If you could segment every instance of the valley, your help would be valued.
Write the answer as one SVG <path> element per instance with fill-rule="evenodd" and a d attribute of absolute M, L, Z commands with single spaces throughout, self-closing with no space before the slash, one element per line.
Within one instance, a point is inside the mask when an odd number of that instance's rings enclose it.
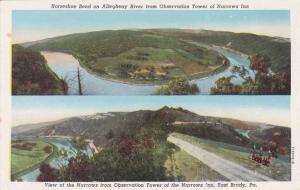
<path fill-rule="evenodd" d="M 31 50 L 41 52 L 52 71 L 67 84 L 67 93 L 71 95 L 79 94 L 78 81 L 84 84 L 81 90 L 83 95 L 162 95 L 213 94 L 217 93 L 228 94 L 285 94 L 289 93 L 290 51 L 290 43 L 288 39 L 280 39 L 275 37 L 261 36 L 243 33 L 222 32 L 202 30 L 168 29 L 143 29 L 139 30 L 108 30 L 85 33 L 73 34 L 19 44 Z M 268 66 L 271 72 L 266 74 L 274 80 L 273 84 L 267 84 L 273 88 L 268 90 L 263 82 L 262 89 L 255 92 L 248 92 L 235 87 L 240 92 L 236 92 L 229 87 L 230 91 L 220 89 L 221 93 L 212 89 L 216 87 L 218 79 L 230 78 L 231 85 L 242 85 L 245 79 L 232 71 L 235 67 L 245 68 L 249 76 L 254 80 L 256 71 L 254 71 L 249 60 L 251 56 L 257 54 L 267 56 Z M 179 79 L 184 80 L 196 90 L 192 92 L 184 92 L 186 87 L 181 87 L 179 83 L 173 88 L 184 88 L 178 92 L 173 92 L 171 83 Z M 169 88 L 168 92 L 160 93 L 160 89 Z M 277 83 L 283 83 L 284 86 L 276 87 Z M 81 76 L 79 80 L 75 75 Z M 228 88 L 224 86 L 219 88 Z"/>
<path fill-rule="evenodd" d="M 40 51 L 56 51 L 70 52 L 79 62 L 83 67 L 100 76 L 111 79 L 133 83 L 164 83 L 169 80 L 179 77 L 190 77 L 198 73 L 209 73 L 220 67 L 228 62 L 224 56 L 215 51 L 201 47 L 164 35 L 158 35 L 142 30 L 117 30 L 115 31 L 102 31 L 83 34 L 77 34 L 58 38 L 50 39 L 45 42 L 34 44 L 29 48 Z M 97 46 L 97 49 L 92 48 Z"/>
<path fill-rule="evenodd" d="M 56 149 L 54 146 L 43 141 L 12 141 L 12 162 L 16 163 L 12 165 L 12 169 L 13 171 L 12 176 L 18 175 L 18 174 L 38 168 L 40 163 L 50 159 L 56 154 Z"/>
<path fill-rule="evenodd" d="M 129 181 L 163 181 L 167 180 L 178 181 L 221 181 L 233 180 L 252 181 L 271 180 L 290 181 L 290 128 L 270 125 L 266 124 L 267 128 L 260 124 L 222 118 L 202 116 L 181 108 L 172 108 L 166 106 L 157 110 L 141 110 L 130 112 L 114 112 L 68 118 L 58 121 L 29 125 L 16 126 L 12 128 L 12 146 L 19 141 L 34 141 L 50 143 L 57 147 L 58 151 L 67 150 L 65 154 L 46 160 L 41 165 L 49 162 L 53 172 L 52 176 L 57 180 L 94 181 L 118 181 L 122 180 Z M 13 180 L 35 181 L 46 177 L 40 168 L 27 172 L 21 172 L 23 176 L 13 176 Z M 269 155 L 268 151 L 273 151 L 270 166 L 259 164 L 250 158 L 253 147 L 257 151 L 261 150 L 263 155 Z M 12 174 L 18 173 L 14 166 L 23 164 L 18 160 L 13 158 Z M 244 136 L 239 130 L 248 130 L 249 136 Z M 20 154 L 18 150 L 13 150 L 12 155 Z M 236 169 L 225 168 L 224 161 L 229 163 L 225 165 Z M 74 172 L 72 179 L 68 178 L 70 172 Z M 61 149 L 61 142 L 67 147 Z M 35 176 L 35 178 L 29 178 L 24 176 Z M 76 167 L 83 164 L 84 168 Z M 215 163 L 210 161 L 215 158 Z M 120 165 L 117 169 L 115 164 Z M 80 176 L 74 175 L 79 172 Z M 96 166 L 97 171 L 93 170 Z"/>

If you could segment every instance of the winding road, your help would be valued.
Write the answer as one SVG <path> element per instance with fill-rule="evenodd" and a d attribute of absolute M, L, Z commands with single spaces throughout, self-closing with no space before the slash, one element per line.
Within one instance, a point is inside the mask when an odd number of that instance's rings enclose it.
<path fill-rule="evenodd" d="M 219 173 L 225 177 L 232 181 L 276 181 L 273 179 L 268 177 L 261 174 L 248 169 L 240 165 L 220 157 L 199 147 L 192 144 L 176 137 L 175 137 L 171 135 L 168 137 L 168 141 L 173 143 L 189 154 Z"/>

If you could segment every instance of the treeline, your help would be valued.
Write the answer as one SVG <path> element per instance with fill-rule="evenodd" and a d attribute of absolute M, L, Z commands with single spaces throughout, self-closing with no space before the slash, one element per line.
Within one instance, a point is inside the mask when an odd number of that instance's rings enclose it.
<path fill-rule="evenodd" d="M 197 124 L 179 125 L 175 126 L 172 128 L 172 132 L 176 132 L 196 137 L 215 141 L 222 142 L 239 146 L 247 146 L 250 144 L 250 140 L 242 135 L 235 131 L 234 128 L 228 125 L 221 123 L 217 123 L 219 124 Z"/>
<path fill-rule="evenodd" d="M 50 69 L 47 65 L 44 57 L 40 53 L 24 47 L 17 45 L 13 45 L 12 48 L 12 94 L 15 95 L 58 95 L 67 94 L 67 88 L 68 90 L 67 84 L 63 80 L 58 78 Z"/>
<path fill-rule="evenodd" d="M 171 37 L 164 37 L 155 39 L 155 40 L 151 37 L 147 37 L 147 33 L 140 31 L 121 30 L 113 31 L 108 30 L 104 31 L 91 32 L 80 34 L 73 34 L 65 36 L 58 37 L 42 43 L 36 44 L 30 47 L 31 48 L 37 50 L 67 50 L 71 52 L 83 63 L 91 65 L 97 61 L 97 59 L 105 57 L 113 57 L 118 55 L 123 52 L 127 51 L 136 47 L 168 48 L 172 49 L 177 47 L 180 48 L 183 43 Z"/>
<path fill-rule="evenodd" d="M 291 73 L 290 69 L 286 69 L 275 73 L 271 71 L 271 65 L 272 65 L 268 56 L 260 54 L 255 54 L 249 57 L 250 63 L 250 71 L 244 67 L 234 66 L 232 70 L 232 75 L 228 77 L 221 77 L 215 82 L 215 86 L 211 88 L 211 94 L 234 94 L 257 95 L 267 95 L 271 94 L 278 95 L 289 95 L 291 92 Z M 232 79 L 239 76 L 242 80 L 242 84 L 238 85 L 233 83 Z"/>
<path fill-rule="evenodd" d="M 177 79 L 172 80 L 167 83 L 167 85 L 163 85 L 157 88 L 156 93 L 158 95 L 195 95 L 200 93 L 200 90 L 196 84 L 190 84 L 188 80 L 184 78 L 175 78 Z"/>
<path fill-rule="evenodd" d="M 209 44 L 221 46 L 227 46 L 230 48 L 238 51 L 250 55 L 260 52 L 262 54 L 267 55 L 270 59 L 271 63 L 270 67 L 272 71 L 277 72 L 290 69 L 291 61 L 291 46 L 290 39 L 288 39 L 277 37 L 273 37 L 258 35 L 247 33 L 239 33 L 225 32 L 215 31 L 203 30 L 199 32 L 195 33 L 179 30 L 168 30 L 159 29 L 155 30 L 149 30 L 158 34 L 164 34 L 170 36 L 176 37 L 181 39 L 190 40 L 206 44 Z"/>
<path fill-rule="evenodd" d="M 128 126 L 126 130 L 114 129 L 116 130 L 109 130 L 103 135 L 110 143 L 102 147 L 99 153 L 94 154 L 90 159 L 84 152 L 86 144 L 82 138 L 75 137 L 71 142 L 79 151 L 76 157 L 70 158 L 68 164 L 58 169 L 53 168 L 48 164 L 43 164 L 40 168 L 41 173 L 38 178 L 39 181 L 70 181 L 74 182 L 81 181 L 173 181 L 177 178 L 165 166 L 166 161 L 171 158 L 176 149 L 175 145 L 167 142 L 168 135 L 173 132 L 179 132 L 197 137 L 224 142 L 236 145 L 244 146 L 249 143 L 248 139 L 239 134 L 231 127 L 224 124 L 223 126 L 210 124 L 208 125 L 194 125 L 178 126 L 173 124 L 178 118 L 183 117 L 188 118 L 187 114 L 192 118 L 196 119 L 196 115 L 181 108 L 176 109 L 165 107 L 155 112 L 150 111 L 134 112 L 130 113 L 136 116 L 135 122 L 131 122 L 133 126 Z M 136 121 L 142 118 L 143 122 Z"/>
<path fill-rule="evenodd" d="M 174 180 L 172 174 L 168 172 L 164 165 L 165 162 L 175 149 L 174 145 L 167 142 L 168 131 L 159 126 L 155 128 L 141 128 L 137 131 L 130 134 L 115 136 L 112 132 L 106 135 L 108 139 L 114 138 L 114 142 L 112 145 L 102 148 L 100 152 L 90 158 L 80 150 L 76 157 L 70 158 L 68 164 L 60 169 L 56 169 L 45 163 L 41 165 L 40 170 L 41 173 L 38 177 L 38 181 L 71 181 L 75 182 L 82 181 L 167 181 Z"/>

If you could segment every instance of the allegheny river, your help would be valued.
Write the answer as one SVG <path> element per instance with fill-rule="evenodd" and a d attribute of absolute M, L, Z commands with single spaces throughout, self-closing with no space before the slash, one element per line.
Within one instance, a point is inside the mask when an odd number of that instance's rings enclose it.
<path fill-rule="evenodd" d="M 72 55 L 65 53 L 57 52 L 53 52 L 43 51 L 42 54 L 46 59 L 48 65 L 51 69 L 54 72 L 61 78 L 65 79 L 69 87 L 68 92 L 69 95 L 74 95 L 78 94 L 78 81 L 76 77 L 76 73 L 79 68 L 81 77 L 83 94 L 86 95 L 153 95 L 156 91 L 158 85 L 144 84 L 133 84 L 125 83 L 121 81 L 117 81 L 104 78 L 91 73 L 84 68 L 80 66 L 79 62 Z M 221 72 L 209 75 L 208 77 L 192 80 L 191 83 L 196 83 L 200 90 L 200 94 L 206 95 L 210 94 L 210 90 L 215 84 L 216 80 L 222 77 L 227 77 L 232 75 L 231 70 L 233 66 L 243 66 L 249 69 L 249 61 L 246 55 L 227 49 L 221 47 L 213 46 L 208 46 L 194 42 L 190 42 L 196 45 L 203 46 L 210 48 L 224 55 L 230 62 L 230 66 L 225 70 Z M 242 81 L 240 77 L 232 78 L 233 83 L 240 84 Z"/>

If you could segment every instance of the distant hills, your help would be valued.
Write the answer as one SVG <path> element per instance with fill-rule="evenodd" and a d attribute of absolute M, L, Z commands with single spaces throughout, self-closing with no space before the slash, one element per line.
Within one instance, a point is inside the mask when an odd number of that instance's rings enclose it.
<path fill-rule="evenodd" d="M 167 30 L 161 29 L 157 29 L 153 30 L 148 30 L 158 34 L 163 34 L 174 37 L 199 42 L 206 44 L 211 44 L 221 46 L 228 46 L 233 49 L 244 53 L 250 55 L 260 53 L 268 56 L 271 60 L 271 67 L 273 72 L 278 72 L 286 69 L 290 69 L 291 59 L 291 46 L 290 39 L 286 38 L 251 34 L 252 33 L 237 33 L 222 31 L 200 30 L 195 31 L 193 30 L 189 30 L 171 29 Z"/>
<path fill-rule="evenodd" d="M 58 121 L 53 122 L 29 125 L 23 125 L 12 128 L 12 134 L 13 138 L 31 137 L 40 136 L 46 136 L 50 134 L 56 136 L 82 136 L 88 139 L 93 139 L 97 146 L 107 146 L 114 142 L 114 140 L 133 135 L 142 128 L 159 128 L 170 132 L 178 132 L 193 136 L 227 143 L 242 146 L 250 146 L 254 143 L 260 144 L 274 142 L 281 146 L 290 146 L 290 128 L 277 126 L 263 127 L 259 124 L 252 123 L 236 120 L 227 119 L 215 117 L 201 116 L 197 114 L 181 108 L 176 108 L 164 107 L 156 111 L 148 110 L 142 110 L 131 112 L 121 112 L 99 113 L 94 115 L 68 118 Z M 249 130 L 251 134 L 249 139 L 240 133 L 238 129 Z"/>
<path fill-rule="evenodd" d="M 238 33 L 218 31 L 204 30 L 178 29 L 146 29 L 142 30 L 111 30 L 67 35 L 23 44 L 37 50 L 42 50 L 69 51 L 79 59 L 84 64 L 88 64 L 85 66 L 93 66 L 92 62 L 97 62 L 99 58 L 106 57 L 111 57 L 133 48 L 138 47 L 174 48 L 183 46 L 185 40 L 190 40 L 207 44 L 211 44 L 221 46 L 229 45 L 230 48 L 244 53 L 250 55 L 258 53 L 267 55 L 271 60 L 272 67 L 273 72 L 278 72 L 290 68 L 290 55 L 291 49 L 290 40 L 286 38 L 265 36 L 248 33 Z"/>
<path fill-rule="evenodd" d="M 206 75 L 216 70 L 220 70 L 220 66 L 226 68 L 228 61 L 224 56 L 215 51 L 188 43 L 180 39 L 167 35 L 155 34 L 154 32 L 146 30 L 107 30 L 102 31 L 74 34 L 47 39 L 40 41 L 23 44 L 30 48 L 39 51 L 47 50 L 50 51 L 60 51 L 70 53 L 79 60 L 81 65 L 93 72 L 101 76 L 125 81 L 136 82 L 161 82 L 179 77 L 197 78 L 201 75 Z"/>
<path fill-rule="evenodd" d="M 45 39 L 32 42 L 28 42 L 18 45 L 13 45 L 12 61 L 13 95 L 24 95 L 28 94 L 37 95 L 41 95 L 66 94 L 68 88 L 65 82 L 60 79 L 48 68 L 44 57 L 38 52 L 43 50 L 64 52 L 72 54 L 80 63 L 86 69 L 94 74 L 117 81 L 133 83 L 167 84 L 168 82 L 178 78 L 195 79 L 206 77 L 213 73 L 223 72 L 229 65 L 229 60 L 218 52 L 194 44 L 194 42 L 209 45 L 215 45 L 225 47 L 241 52 L 250 56 L 254 54 L 263 54 L 270 58 L 270 68 L 277 78 L 283 76 L 284 80 L 285 86 L 289 86 L 290 82 L 289 78 L 291 57 L 291 47 L 290 40 L 285 38 L 256 35 L 248 33 L 236 33 L 219 31 L 201 30 L 173 29 L 144 29 L 140 30 L 108 30 L 84 33 L 79 33 Z M 282 83 L 277 82 L 279 86 Z"/>

